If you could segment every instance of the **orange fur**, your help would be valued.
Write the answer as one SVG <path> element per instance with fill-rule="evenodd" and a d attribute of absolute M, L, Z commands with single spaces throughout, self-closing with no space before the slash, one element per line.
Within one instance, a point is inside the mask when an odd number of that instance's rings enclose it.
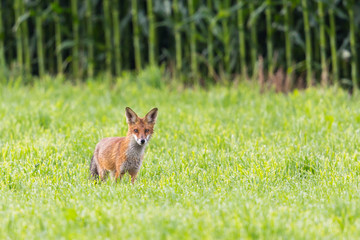
<path fill-rule="evenodd" d="M 90 170 L 93 178 L 100 177 L 101 180 L 105 180 L 107 172 L 111 172 L 115 180 L 121 179 L 126 172 L 130 173 L 132 183 L 134 183 L 141 166 L 146 146 L 152 135 L 157 116 L 157 108 L 152 109 L 144 118 L 139 118 L 134 111 L 129 108 L 126 108 L 126 115 L 128 126 L 128 131 L 126 137 L 112 137 L 103 139 L 96 145 L 93 157 L 91 161 Z"/>

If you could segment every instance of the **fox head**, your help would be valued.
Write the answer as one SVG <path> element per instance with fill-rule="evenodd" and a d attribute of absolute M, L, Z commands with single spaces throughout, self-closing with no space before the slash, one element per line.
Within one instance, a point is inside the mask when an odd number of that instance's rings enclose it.
<path fill-rule="evenodd" d="M 128 135 L 133 136 L 134 140 L 141 146 L 146 145 L 150 139 L 153 133 L 154 126 L 156 121 L 158 110 L 157 108 L 154 108 L 148 112 L 144 118 L 139 118 L 135 112 L 131 109 L 128 107 L 126 107 L 125 112 L 126 117 L 129 129 L 128 130 Z"/>

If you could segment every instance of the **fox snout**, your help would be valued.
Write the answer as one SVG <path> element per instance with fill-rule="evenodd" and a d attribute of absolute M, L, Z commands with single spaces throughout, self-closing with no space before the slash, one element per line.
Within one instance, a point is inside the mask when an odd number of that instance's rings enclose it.
<path fill-rule="evenodd" d="M 145 138 L 142 138 L 137 141 L 139 145 L 143 145 L 147 142 Z"/>
<path fill-rule="evenodd" d="M 139 145 L 143 145 L 147 143 L 148 141 L 147 137 L 145 136 L 137 137 L 135 134 L 133 135 L 135 140 Z"/>

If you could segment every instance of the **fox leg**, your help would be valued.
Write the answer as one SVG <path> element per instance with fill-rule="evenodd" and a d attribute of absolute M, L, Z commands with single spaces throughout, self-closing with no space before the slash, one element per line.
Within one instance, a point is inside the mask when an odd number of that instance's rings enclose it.
<path fill-rule="evenodd" d="M 99 175 L 98 170 L 98 165 L 94 155 L 93 155 L 91 159 L 90 170 L 90 179 L 94 180 L 98 179 Z"/>
<path fill-rule="evenodd" d="M 132 172 L 130 173 L 129 171 L 129 173 L 131 177 L 131 183 L 134 184 L 137 177 L 137 172 Z"/>
<path fill-rule="evenodd" d="M 115 180 L 115 171 L 110 171 L 111 175 L 111 179 L 114 180 Z"/>
<path fill-rule="evenodd" d="M 102 182 L 103 181 L 104 182 L 105 181 L 107 176 L 106 171 L 105 169 L 99 169 L 98 172 L 99 172 L 99 176 Z"/>
<path fill-rule="evenodd" d="M 116 183 L 118 179 L 121 180 L 125 173 L 126 172 L 116 171 L 115 172 L 114 176 L 114 180 Z"/>

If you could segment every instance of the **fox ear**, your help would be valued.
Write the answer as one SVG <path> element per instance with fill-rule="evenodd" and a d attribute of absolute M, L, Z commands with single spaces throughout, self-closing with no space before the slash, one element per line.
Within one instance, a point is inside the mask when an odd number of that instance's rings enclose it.
<path fill-rule="evenodd" d="M 137 115 L 131 108 L 127 107 L 126 108 L 126 113 L 125 113 L 127 121 L 128 124 L 132 124 L 135 123 L 138 117 Z"/>
<path fill-rule="evenodd" d="M 154 108 L 146 114 L 145 118 L 148 123 L 155 123 L 156 121 L 158 110 L 158 108 Z"/>

